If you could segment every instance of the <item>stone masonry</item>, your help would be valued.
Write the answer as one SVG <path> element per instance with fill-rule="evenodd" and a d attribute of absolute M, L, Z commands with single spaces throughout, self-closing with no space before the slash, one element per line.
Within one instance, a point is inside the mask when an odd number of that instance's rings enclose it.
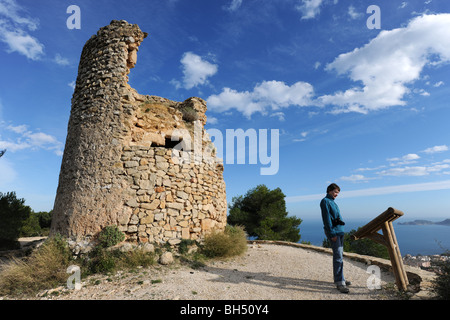
<path fill-rule="evenodd" d="M 190 98 L 183 102 L 176 102 L 164 98 L 140 94 L 128 85 L 128 74 L 137 62 L 137 54 L 140 44 L 148 36 L 139 27 L 123 21 L 113 21 L 88 40 L 83 49 L 81 56 L 68 127 L 68 131 L 54 207 L 51 234 L 59 233 L 78 243 L 90 243 L 105 226 L 116 225 L 126 234 L 128 241 L 141 243 L 176 244 L 183 239 L 202 239 L 211 230 L 224 230 L 226 223 L 226 196 L 222 162 L 215 157 L 215 149 L 204 128 L 206 121 L 206 102 L 200 98 Z"/>

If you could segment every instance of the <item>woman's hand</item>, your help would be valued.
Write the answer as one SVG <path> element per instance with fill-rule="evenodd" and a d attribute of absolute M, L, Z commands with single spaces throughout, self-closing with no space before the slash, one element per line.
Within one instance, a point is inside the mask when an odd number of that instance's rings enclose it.
<path fill-rule="evenodd" d="M 337 240 L 337 236 L 334 237 L 330 239 L 334 242 L 338 241 Z"/>

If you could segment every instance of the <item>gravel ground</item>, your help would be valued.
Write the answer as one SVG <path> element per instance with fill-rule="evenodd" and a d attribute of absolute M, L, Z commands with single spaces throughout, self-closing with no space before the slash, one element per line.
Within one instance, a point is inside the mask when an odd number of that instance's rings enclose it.
<path fill-rule="evenodd" d="M 223 261 L 209 261 L 207 266 L 199 269 L 193 269 L 186 265 L 175 264 L 170 266 L 153 266 L 149 268 L 141 268 L 134 272 L 119 272 L 112 276 L 95 275 L 83 280 L 81 290 L 71 290 L 62 287 L 42 293 L 36 299 L 70 300 L 207 300 L 367 300 L 398 299 L 390 290 L 368 290 L 367 283 L 370 274 L 366 273 L 367 268 L 365 264 L 344 258 L 344 274 L 352 283 L 349 294 L 341 294 L 334 286 L 332 276 L 332 259 L 331 255 L 302 248 L 268 244 L 250 245 L 246 253 L 242 256 Z M 393 274 L 381 271 L 382 288 L 386 285 L 392 287 L 394 282 Z"/>

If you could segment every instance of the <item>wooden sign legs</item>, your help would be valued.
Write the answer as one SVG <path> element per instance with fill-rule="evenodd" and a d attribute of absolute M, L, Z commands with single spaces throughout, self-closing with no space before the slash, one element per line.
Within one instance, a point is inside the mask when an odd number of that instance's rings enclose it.
<path fill-rule="evenodd" d="M 400 211 L 393 208 L 389 208 L 387 210 L 367 224 L 359 229 L 352 237 L 355 240 L 362 238 L 369 238 L 387 247 L 398 289 L 405 291 L 407 290 L 407 285 L 409 284 L 406 272 L 404 267 L 402 258 L 392 223 L 391 222 L 404 214 Z M 381 228 L 383 235 L 377 233 Z"/>
<path fill-rule="evenodd" d="M 402 257 L 399 248 L 393 227 L 392 222 L 385 222 L 382 227 L 383 234 L 386 242 L 392 266 L 396 281 L 396 284 L 399 289 L 405 291 L 407 290 L 408 280 L 406 272 L 404 268 Z"/>

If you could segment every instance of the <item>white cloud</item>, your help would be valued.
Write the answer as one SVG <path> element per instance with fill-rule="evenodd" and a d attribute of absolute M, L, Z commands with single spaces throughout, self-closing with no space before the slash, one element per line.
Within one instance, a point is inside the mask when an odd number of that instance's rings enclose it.
<path fill-rule="evenodd" d="M 272 114 L 271 113 L 270 117 L 277 117 L 279 121 L 285 121 L 285 114 L 282 112 L 276 112 Z"/>
<path fill-rule="evenodd" d="M 239 9 L 242 4 L 242 1 L 244 0 L 232 0 L 231 4 L 228 6 L 224 6 L 223 9 L 227 11 L 233 12 Z"/>
<path fill-rule="evenodd" d="M 443 81 L 439 81 L 437 82 L 432 86 L 437 87 L 439 87 L 445 84 L 444 83 Z"/>
<path fill-rule="evenodd" d="M 323 1 L 324 0 L 302 0 L 300 5 L 296 5 L 296 9 L 301 12 L 302 16 L 301 19 L 308 19 L 315 18 L 320 12 L 320 7 Z"/>
<path fill-rule="evenodd" d="M 37 19 L 33 19 L 28 17 L 23 17 L 18 13 L 24 9 L 18 5 L 15 0 L 0 0 L 0 15 L 1 15 L 11 20 L 18 25 L 22 25 L 26 26 L 29 30 L 33 31 L 37 29 L 39 23 Z"/>
<path fill-rule="evenodd" d="M 425 176 L 431 173 L 439 172 L 445 169 L 450 168 L 450 165 L 446 164 L 437 164 L 439 165 L 425 166 L 416 166 L 410 167 L 408 166 L 400 168 L 393 168 L 379 172 L 377 173 L 383 176 Z"/>
<path fill-rule="evenodd" d="M 58 65 L 65 66 L 70 65 L 70 63 L 68 59 L 67 58 L 63 58 L 60 54 L 56 54 L 54 60 L 54 62 L 58 64 Z"/>
<path fill-rule="evenodd" d="M 400 158 L 389 158 L 386 160 L 391 161 L 403 161 L 401 162 L 405 163 L 420 159 L 420 156 L 416 154 L 408 154 Z"/>
<path fill-rule="evenodd" d="M 360 12 L 356 12 L 354 7 L 353 6 L 349 6 L 348 11 L 348 13 L 352 20 L 353 19 L 358 19 L 363 17 L 364 15 L 364 14 Z"/>
<path fill-rule="evenodd" d="M 72 88 L 74 90 L 75 90 L 76 84 L 76 83 L 77 82 L 73 81 L 69 83 L 68 82 L 68 86 Z"/>
<path fill-rule="evenodd" d="M 233 108 L 241 112 L 249 118 L 253 112 L 264 112 L 264 108 L 258 103 L 252 102 L 252 94 L 247 91 L 243 92 L 239 92 L 235 90 L 228 88 L 224 88 L 222 92 L 218 95 L 213 95 L 207 98 L 207 104 L 210 111 L 219 112 L 224 112 L 228 111 Z"/>
<path fill-rule="evenodd" d="M 439 181 L 426 183 L 410 184 L 383 187 L 371 188 L 356 190 L 349 190 L 351 191 L 342 190 L 339 196 L 341 198 L 364 197 L 380 195 L 403 193 L 416 192 L 428 191 L 443 190 L 450 190 L 450 180 L 445 180 L 443 181 Z M 289 203 L 309 201 L 316 201 L 322 199 L 324 196 L 323 192 L 322 194 L 317 194 L 296 196 L 286 197 L 286 202 Z"/>
<path fill-rule="evenodd" d="M 2 189 L 9 188 L 12 182 L 16 179 L 17 175 L 17 173 L 14 168 L 13 164 L 9 161 L 7 157 L 3 156 L 0 161 L 0 178 L 1 176 L 0 183 L 0 188 Z"/>
<path fill-rule="evenodd" d="M 296 138 L 292 140 L 295 142 L 302 142 L 308 140 L 306 139 L 308 135 L 310 135 L 311 132 L 307 131 L 304 131 L 300 133 L 300 136 L 303 138 Z"/>
<path fill-rule="evenodd" d="M 402 99 L 410 90 L 407 86 L 420 78 L 420 73 L 426 65 L 437 65 L 444 62 L 450 62 L 450 38 L 447 33 L 450 28 L 450 14 L 438 14 L 434 15 L 425 15 L 412 19 L 406 27 L 390 30 L 382 30 L 377 37 L 364 46 L 340 55 L 325 68 L 329 71 L 335 71 L 339 75 L 348 75 L 351 80 L 364 85 L 361 86 L 356 85 L 352 88 L 329 95 L 325 95 L 318 98 L 321 103 L 338 106 L 332 113 L 351 112 L 366 113 L 370 111 L 406 104 Z"/>
<path fill-rule="evenodd" d="M 392 165 L 410 164 L 411 163 L 416 162 L 416 160 L 420 159 L 420 155 L 414 153 L 410 153 L 400 158 L 388 158 L 387 161 L 394 162 L 396 162 L 391 164 Z"/>
<path fill-rule="evenodd" d="M 41 149 L 52 151 L 58 156 L 62 156 L 63 152 L 63 143 L 57 140 L 54 136 L 41 132 L 33 132 L 28 130 L 28 126 L 24 125 L 15 126 L 11 125 L 6 127 L 6 129 L 18 135 L 13 139 L 3 140 L 0 136 L 0 149 L 7 149 L 8 151 L 15 152 L 28 149 L 34 150 Z"/>
<path fill-rule="evenodd" d="M 218 66 L 202 59 L 203 58 L 191 52 L 186 52 L 180 61 L 182 64 L 183 73 L 184 75 L 182 84 L 175 80 L 171 81 L 176 85 L 177 88 L 182 87 L 186 89 L 191 89 L 199 85 L 203 85 L 207 83 L 207 78 L 216 74 L 218 70 Z"/>
<path fill-rule="evenodd" d="M 445 145 L 439 145 L 441 146 L 436 146 L 429 148 L 428 148 L 422 151 L 425 153 L 431 154 L 436 153 L 447 151 L 449 150 L 447 146 Z"/>
<path fill-rule="evenodd" d="M 13 0 L 0 0 L 0 41 L 4 42 L 8 47 L 7 51 L 10 53 L 13 52 L 17 52 L 32 60 L 39 60 L 44 53 L 44 45 L 39 42 L 39 40 L 29 34 L 28 31 L 35 31 L 38 26 L 38 20 L 21 16 L 20 12 L 25 10 Z"/>
<path fill-rule="evenodd" d="M 23 55 L 32 60 L 39 60 L 43 53 L 44 46 L 35 38 L 26 33 L 21 30 L 8 30 L 1 26 L 0 27 L 0 40 L 4 42 L 8 45 L 9 49 L 7 50 L 9 53 L 13 52 L 17 52 Z"/>
<path fill-rule="evenodd" d="M 213 125 L 211 124 L 216 124 L 218 123 L 218 119 L 215 117 L 208 116 L 207 119 L 207 124 Z"/>
<path fill-rule="evenodd" d="M 10 125 L 6 128 L 16 133 L 23 133 L 27 130 L 27 126 L 26 125 L 22 125 L 16 126 Z"/>
<path fill-rule="evenodd" d="M 298 82 L 290 86 L 280 81 L 265 81 L 256 85 L 251 92 L 247 91 L 239 92 L 229 88 L 224 88 L 220 94 L 216 95 L 211 95 L 207 100 L 209 110 L 217 112 L 224 112 L 234 108 L 241 112 L 246 116 L 250 118 L 253 113 L 258 112 L 266 114 L 268 109 L 275 110 L 286 107 L 293 106 L 307 106 L 312 104 L 311 99 L 313 95 L 313 87 L 308 83 L 302 82 Z"/>
<path fill-rule="evenodd" d="M 349 176 L 344 176 L 340 178 L 340 180 L 354 182 L 367 182 L 370 180 L 374 179 L 375 178 L 370 178 L 366 177 L 363 175 L 358 174 L 354 174 Z"/>
<path fill-rule="evenodd" d="M 382 169 L 386 167 L 385 165 L 381 165 L 373 168 L 367 168 L 369 167 L 363 168 L 359 168 L 355 170 L 359 172 L 369 171 L 373 171 Z"/>

